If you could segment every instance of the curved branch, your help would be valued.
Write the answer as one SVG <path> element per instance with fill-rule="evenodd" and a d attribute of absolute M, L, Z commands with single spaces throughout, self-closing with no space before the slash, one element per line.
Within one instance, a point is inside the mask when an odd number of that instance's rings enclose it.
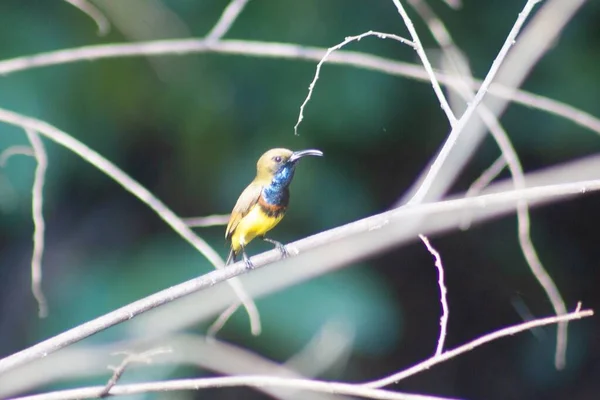
<path fill-rule="evenodd" d="M 489 342 L 504 337 L 516 334 L 536 327 L 553 324 L 559 321 L 580 319 L 591 316 L 595 313 L 591 310 L 579 311 L 579 305 L 577 310 L 570 314 L 545 318 L 527 322 L 512 326 L 490 333 L 457 348 L 435 356 L 406 370 L 378 380 L 362 384 L 325 381 L 257 375 L 175 380 L 169 381 L 113 386 L 107 394 L 118 395 L 173 391 L 178 390 L 197 390 L 205 388 L 216 388 L 240 386 L 255 387 L 259 388 L 264 386 L 281 387 L 336 394 L 344 394 L 373 399 L 408 400 L 442 400 L 442 397 L 401 393 L 384 390 L 380 388 L 399 381 Z M 90 398 L 96 398 L 104 391 L 106 387 L 98 386 L 85 388 L 66 390 L 16 398 L 12 400 L 66 400 Z"/>
<path fill-rule="evenodd" d="M 42 289 L 42 259 L 45 243 L 45 221 L 43 215 L 43 191 L 45 180 L 47 165 L 47 155 L 42 141 L 38 133 L 31 129 L 27 128 L 26 133 L 33 150 L 37 164 L 32 189 L 32 215 L 34 224 L 33 245 L 33 251 L 31 263 L 31 290 L 38 304 L 38 314 L 40 318 L 45 318 L 48 314 L 48 307 L 46 299 Z"/>
<path fill-rule="evenodd" d="M 468 210 L 476 214 L 472 220 L 487 220 L 503 214 L 514 212 L 517 203 L 525 200 L 531 205 L 600 189 L 600 180 L 589 180 L 529 188 L 454 200 L 443 201 L 395 209 L 341 226 L 292 243 L 287 246 L 295 255 L 278 262 L 280 271 L 294 268 L 298 275 L 292 281 L 276 282 L 272 279 L 268 282 L 269 288 L 255 289 L 253 294 L 260 295 L 331 270 L 336 267 L 357 261 L 415 239 L 416 232 L 405 228 L 410 227 L 424 234 L 429 234 L 458 227 L 463 219 L 461 211 Z M 241 261 L 161 291 L 78 326 L 12 355 L 0 360 L 0 373 L 40 358 L 117 324 L 127 321 L 144 312 L 248 272 L 245 262 Z M 253 257 L 256 273 L 260 267 L 278 260 L 281 254 L 275 249 Z M 435 216 L 435 218 L 423 218 L 427 216 Z"/>
<path fill-rule="evenodd" d="M 88 1 L 84 0 L 64 0 L 66 1 L 87 15 L 96 23 L 98 30 L 98 35 L 103 36 L 109 33 L 110 29 L 110 23 L 107 17 L 97 8 L 93 4 Z"/>
<path fill-rule="evenodd" d="M 441 400 L 448 399 L 441 397 L 402 393 L 379 389 L 374 389 L 354 384 L 335 382 L 327 382 L 314 380 L 287 378 L 268 376 L 250 375 L 252 376 L 240 376 L 176 380 L 114 386 L 108 394 L 113 395 L 121 395 L 157 392 L 168 392 L 182 390 L 196 390 L 208 388 L 238 387 L 242 386 L 251 387 L 261 387 L 268 386 L 337 394 L 357 396 L 363 398 L 389 400 Z M 103 387 L 98 386 L 79 389 L 73 389 L 50 393 L 15 398 L 14 400 L 61 400 L 90 399 L 97 398 Z"/>
<path fill-rule="evenodd" d="M 124 57 L 179 55 L 209 52 L 221 54 L 240 55 L 257 57 L 311 61 L 319 62 L 326 53 L 328 49 L 283 43 L 236 40 L 220 40 L 214 43 L 203 39 L 174 39 L 133 43 L 86 46 L 43 53 L 0 61 L 0 76 L 35 68 L 79 62 Z M 511 88 L 497 84 L 492 84 L 487 91 L 490 95 L 528 107 L 538 109 L 567 119 L 583 127 L 600 134 L 600 120 L 592 115 L 562 102 L 518 89 Z M 360 52 L 340 50 L 328 56 L 328 63 L 356 67 L 392 75 L 405 77 L 425 82 L 430 82 L 429 78 L 422 66 L 388 59 Z M 463 84 L 461 80 L 449 75 L 436 72 L 436 76 L 441 84 L 452 87 Z M 473 80 L 468 82 L 473 89 L 480 88 L 481 80 Z"/>
<path fill-rule="evenodd" d="M 28 117 L 0 108 L 0 121 L 34 131 L 56 142 L 70 150 L 106 174 L 147 205 L 177 233 L 203 255 L 204 255 L 215 268 L 222 268 L 224 264 L 219 254 L 202 239 L 193 232 L 175 213 L 144 187 L 112 163 L 96 152 L 66 133 L 43 121 Z M 260 331 L 260 321 L 257 309 L 252 299 L 248 296 L 239 282 L 235 280 L 229 282 L 239 299 L 245 306 L 250 318 L 253 333 L 257 335 Z"/>
<path fill-rule="evenodd" d="M 374 388 L 380 388 L 400 381 L 418 373 L 428 369 L 435 365 L 470 351 L 475 348 L 500 338 L 513 335 L 537 327 L 578 319 L 594 316 L 594 310 L 579 310 L 580 304 L 577 309 L 571 313 L 529 321 L 521 324 L 510 326 L 482 336 L 474 340 L 460 346 L 452 350 L 449 350 L 428 359 L 407 369 L 381 379 L 365 383 L 364 386 Z"/>

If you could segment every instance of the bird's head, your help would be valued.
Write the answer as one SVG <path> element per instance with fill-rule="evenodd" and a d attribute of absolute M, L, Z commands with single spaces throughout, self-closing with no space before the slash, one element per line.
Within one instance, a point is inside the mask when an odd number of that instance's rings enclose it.
<path fill-rule="evenodd" d="M 324 155 L 321 151 L 312 149 L 299 151 L 294 152 L 290 150 L 282 148 L 275 148 L 264 153 L 257 162 L 257 179 L 262 180 L 269 181 L 279 173 L 286 172 L 293 172 L 296 164 L 303 156 L 320 156 Z"/>

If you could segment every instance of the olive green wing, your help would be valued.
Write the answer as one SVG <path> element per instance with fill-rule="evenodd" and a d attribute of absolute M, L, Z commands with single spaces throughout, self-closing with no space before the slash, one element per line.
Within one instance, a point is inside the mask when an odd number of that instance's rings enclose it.
<path fill-rule="evenodd" d="M 229 222 L 226 229 L 225 238 L 229 239 L 242 219 L 258 201 L 262 191 L 263 187 L 261 184 L 255 183 L 253 182 L 243 191 L 235 205 L 231 214 Z"/>

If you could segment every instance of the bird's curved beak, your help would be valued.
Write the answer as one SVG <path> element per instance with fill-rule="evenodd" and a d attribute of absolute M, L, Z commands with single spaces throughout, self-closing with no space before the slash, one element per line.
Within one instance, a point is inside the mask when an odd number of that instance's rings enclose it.
<path fill-rule="evenodd" d="M 293 152 L 288 161 L 291 162 L 295 162 L 297 161 L 301 158 L 305 156 L 323 156 L 323 152 L 320 151 L 315 149 L 307 149 L 309 150 L 304 150 Z"/>

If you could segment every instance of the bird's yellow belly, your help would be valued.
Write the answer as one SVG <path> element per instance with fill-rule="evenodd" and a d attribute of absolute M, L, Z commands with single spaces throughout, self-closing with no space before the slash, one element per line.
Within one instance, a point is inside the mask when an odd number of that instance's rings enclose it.
<path fill-rule="evenodd" d="M 276 216 L 270 216 L 265 213 L 259 205 L 255 205 L 251 211 L 242 218 L 235 230 L 231 238 L 232 247 L 235 253 L 239 252 L 242 246 L 245 246 L 256 237 L 260 237 L 264 235 L 278 224 L 284 216 L 283 211 Z"/>

